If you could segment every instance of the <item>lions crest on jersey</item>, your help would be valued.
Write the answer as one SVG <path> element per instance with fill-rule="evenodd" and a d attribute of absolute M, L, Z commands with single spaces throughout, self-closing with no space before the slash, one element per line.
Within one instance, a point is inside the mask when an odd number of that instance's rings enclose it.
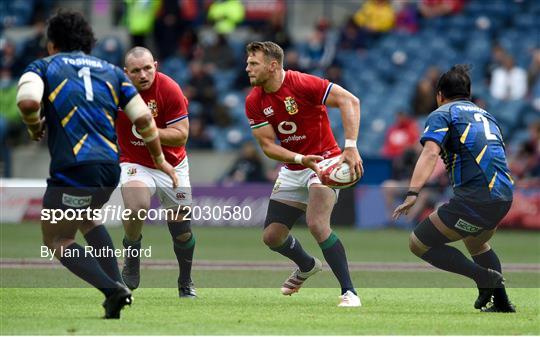
<path fill-rule="evenodd" d="M 127 175 L 129 176 L 133 176 L 137 174 L 137 168 L 135 167 L 129 167 L 127 170 Z"/>
<path fill-rule="evenodd" d="M 299 112 L 297 103 L 293 97 L 288 96 L 288 97 L 285 98 L 284 102 L 286 109 L 287 112 L 291 115 L 297 114 Z"/>
<path fill-rule="evenodd" d="M 149 101 L 148 101 L 147 105 L 148 107 L 151 111 L 152 115 L 154 118 L 158 116 L 158 111 L 157 102 L 153 99 Z"/>

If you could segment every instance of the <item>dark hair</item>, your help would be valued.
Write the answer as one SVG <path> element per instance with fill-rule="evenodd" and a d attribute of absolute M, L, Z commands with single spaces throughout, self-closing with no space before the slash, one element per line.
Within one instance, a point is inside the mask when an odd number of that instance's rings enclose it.
<path fill-rule="evenodd" d="M 47 37 L 54 45 L 56 49 L 63 52 L 78 51 L 82 51 L 88 54 L 90 53 L 95 42 L 96 41 L 91 27 L 81 13 L 68 10 L 59 10 L 55 15 L 48 20 Z"/>
<path fill-rule="evenodd" d="M 436 91 L 439 92 L 440 91 L 445 98 L 448 99 L 464 98 L 469 99 L 471 98 L 471 82 L 469 74 L 470 66 L 462 64 L 458 64 L 453 66 L 450 70 L 441 75 L 437 83 L 436 87 Z"/>
<path fill-rule="evenodd" d="M 265 57 L 275 60 L 281 65 L 283 65 L 284 53 L 283 49 L 277 44 L 273 42 L 269 41 L 263 42 L 252 42 L 247 45 L 246 50 L 247 53 L 250 54 L 260 51 L 264 54 Z"/>

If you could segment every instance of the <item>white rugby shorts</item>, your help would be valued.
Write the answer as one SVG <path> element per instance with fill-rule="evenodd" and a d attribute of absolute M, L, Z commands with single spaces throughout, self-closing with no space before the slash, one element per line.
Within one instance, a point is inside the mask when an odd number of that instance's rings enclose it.
<path fill-rule="evenodd" d="M 173 208 L 180 206 L 191 206 L 192 200 L 192 196 L 189 175 L 189 166 L 187 156 L 183 161 L 176 166 L 175 170 L 179 180 L 179 186 L 175 189 L 172 188 L 172 181 L 170 177 L 158 169 L 154 169 L 134 163 L 125 162 L 120 164 L 121 170 L 120 184 L 122 186 L 131 181 L 139 181 L 145 184 L 150 190 L 152 195 L 157 194 L 160 200 L 161 205 L 163 209 Z"/>
<path fill-rule="evenodd" d="M 322 184 L 319 178 L 315 172 L 309 168 L 293 171 L 283 166 L 280 170 L 279 174 L 275 182 L 270 199 L 273 200 L 284 200 L 302 203 L 307 205 L 309 198 L 309 187 L 314 184 Z M 336 195 L 336 203 L 339 192 L 337 189 L 333 189 Z M 318 163 L 320 164 L 332 159 L 329 158 Z"/>

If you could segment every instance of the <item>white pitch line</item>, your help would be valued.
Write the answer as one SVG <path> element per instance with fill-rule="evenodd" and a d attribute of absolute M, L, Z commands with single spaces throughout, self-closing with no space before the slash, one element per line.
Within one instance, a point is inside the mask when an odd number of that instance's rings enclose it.
<path fill-rule="evenodd" d="M 193 269 L 198 270 L 263 270 L 274 271 L 287 270 L 294 268 L 294 264 L 287 262 L 263 261 L 208 260 L 194 260 Z M 349 262 L 349 267 L 351 271 L 375 271 L 384 272 L 407 271 L 432 271 L 437 269 L 425 263 L 397 262 Z M 56 260 L 50 261 L 45 259 L 33 258 L 2 258 L 0 261 L 0 269 L 47 269 L 60 268 L 63 266 Z M 143 259 L 141 262 L 142 269 L 178 269 L 177 261 L 173 260 L 153 259 Z M 503 265 L 503 270 L 507 272 L 517 272 L 540 273 L 540 264 L 530 263 L 508 263 Z M 330 270 L 326 265 L 325 270 Z"/>

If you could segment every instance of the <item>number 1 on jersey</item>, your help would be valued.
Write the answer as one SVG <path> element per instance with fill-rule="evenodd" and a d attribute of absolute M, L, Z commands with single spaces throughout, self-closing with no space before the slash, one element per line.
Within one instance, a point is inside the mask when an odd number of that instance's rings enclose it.
<path fill-rule="evenodd" d="M 83 78 L 84 86 L 85 87 L 86 99 L 89 101 L 93 101 L 93 89 L 91 79 L 90 68 L 88 67 L 84 67 L 79 70 L 78 75 L 78 76 Z"/>
<path fill-rule="evenodd" d="M 479 113 L 475 113 L 474 116 L 475 120 L 483 122 L 483 125 L 486 139 L 489 140 L 497 140 L 497 139 L 496 135 L 491 133 L 488 119 L 486 117 Z"/>

